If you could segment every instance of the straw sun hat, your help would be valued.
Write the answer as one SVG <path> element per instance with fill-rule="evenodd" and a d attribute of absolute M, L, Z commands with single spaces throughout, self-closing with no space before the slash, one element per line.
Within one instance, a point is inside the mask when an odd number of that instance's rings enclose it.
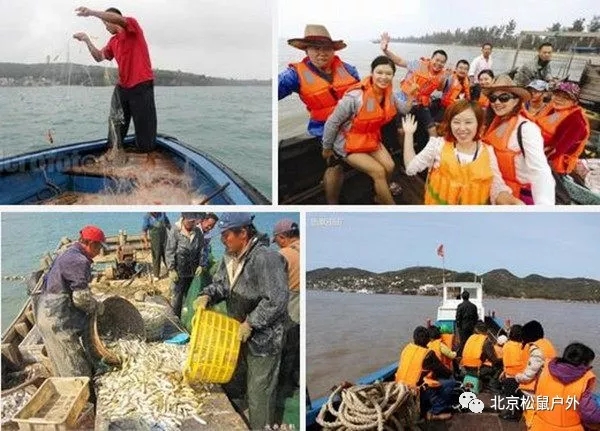
<path fill-rule="evenodd" d="M 305 26 L 304 38 L 294 38 L 287 41 L 289 45 L 298 49 L 305 50 L 310 46 L 321 47 L 332 47 L 335 51 L 343 49 L 347 46 L 342 40 L 333 40 L 325 26 L 314 24 L 309 24 Z"/>
<path fill-rule="evenodd" d="M 528 101 L 531 97 L 531 95 L 527 89 L 523 87 L 516 85 L 514 81 L 507 75 L 500 75 L 495 78 L 493 82 L 487 87 L 482 88 L 482 92 L 488 97 L 493 93 L 499 91 L 505 91 L 513 94 L 519 97 L 522 102 Z"/>

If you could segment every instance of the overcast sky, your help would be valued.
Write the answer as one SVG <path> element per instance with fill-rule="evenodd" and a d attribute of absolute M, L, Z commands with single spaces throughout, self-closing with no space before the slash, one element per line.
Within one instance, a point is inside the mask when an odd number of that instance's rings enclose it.
<path fill-rule="evenodd" d="M 428 0 L 379 0 L 372 2 L 361 0 L 350 2 L 346 0 L 315 0 L 287 1 L 279 2 L 279 36 L 285 39 L 302 36 L 307 23 L 325 24 L 334 39 L 357 40 L 369 40 L 378 38 L 382 31 L 388 31 L 393 36 L 423 35 L 429 32 L 460 28 L 465 29 L 475 26 L 487 27 L 509 23 L 510 18 L 514 18 L 517 24 L 517 30 L 544 30 L 555 22 L 559 22 L 565 26 L 570 26 L 575 19 L 586 17 L 586 24 L 594 14 L 600 15 L 600 10 L 597 0 L 544 1 L 540 0 L 505 0 L 498 2 L 487 0 L 454 0 L 450 1 Z"/>
<path fill-rule="evenodd" d="M 94 1 L 86 2 L 67 0 L 0 0 L 0 10 L 3 16 L 0 32 L 0 62 L 42 63 L 49 54 L 52 60 L 58 55 L 58 62 L 66 61 L 68 51 L 72 62 L 83 64 L 94 64 L 84 43 L 72 40 L 72 34 L 81 31 L 87 32 L 96 46 L 100 48 L 106 44 L 110 36 L 99 19 L 92 17 L 77 17 L 74 10 L 78 5 L 101 10 L 115 6 L 126 16 L 136 17 L 144 32 L 149 48 L 153 68 L 182 71 L 227 78 L 270 79 L 272 56 L 273 0 L 140 0 Z"/>
<path fill-rule="evenodd" d="M 402 269 L 411 266 L 442 266 L 442 260 L 436 254 L 437 246 L 444 244 L 446 268 L 459 271 L 469 271 L 481 274 L 494 269 L 504 268 L 521 277 L 534 273 L 552 277 L 586 277 L 600 280 L 600 267 L 597 263 L 600 228 L 598 221 L 599 213 L 499 213 L 457 212 L 419 213 L 309 213 L 306 220 L 307 238 L 306 253 L 308 270 L 323 267 L 355 267 L 378 272 Z"/>

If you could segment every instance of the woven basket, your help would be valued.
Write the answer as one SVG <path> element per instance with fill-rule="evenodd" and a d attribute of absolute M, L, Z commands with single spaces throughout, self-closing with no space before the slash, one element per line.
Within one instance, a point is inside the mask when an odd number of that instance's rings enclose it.
<path fill-rule="evenodd" d="M 107 298 L 103 301 L 104 307 L 104 311 L 102 315 L 94 315 L 90 326 L 92 345 L 97 355 L 110 365 L 119 365 L 121 362 L 120 358 L 106 347 L 102 339 L 116 340 L 124 338 L 137 338 L 145 340 L 146 336 L 144 322 L 141 315 L 135 306 L 124 298 L 116 296 Z"/>

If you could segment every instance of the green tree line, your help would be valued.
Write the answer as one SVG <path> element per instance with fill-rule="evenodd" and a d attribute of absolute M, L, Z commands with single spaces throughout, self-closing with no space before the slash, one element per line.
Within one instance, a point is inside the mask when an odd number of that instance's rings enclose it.
<path fill-rule="evenodd" d="M 479 46 L 486 42 L 491 43 L 494 47 L 516 48 L 519 36 L 516 32 L 517 23 L 513 18 L 505 24 L 488 27 L 475 26 L 465 30 L 458 28 L 453 31 L 449 30 L 425 34 L 424 36 L 412 36 L 401 38 L 392 38 L 394 42 L 475 46 Z M 564 26 L 560 23 L 555 23 L 544 30 L 551 32 L 585 32 L 590 33 L 590 37 L 581 38 L 563 37 L 558 38 L 550 37 L 528 36 L 521 43 L 521 49 L 536 49 L 543 41 L 550 41 L 554 46 L 555 50 L 562 51 L 570 50 L 571 46 L 579 46 L 600 48 L 600 15 L 594 15 L 586 24 L 586 18 L 578 18 L 569 26 Z"/>

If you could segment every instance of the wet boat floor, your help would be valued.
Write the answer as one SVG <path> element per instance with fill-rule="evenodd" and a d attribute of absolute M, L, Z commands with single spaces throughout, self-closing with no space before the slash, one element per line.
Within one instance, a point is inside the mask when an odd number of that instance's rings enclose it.
<path fill-rule="evenodd" d="M 453 415 L 452 419 L 445 421 L 427 421 L 419 425 L 422 431 L 479 431 L 483 430 L 490 431 L 526 431 L 525 421 L 513 422 L 500 419 L 497 412 L 491 409 L 493 394 L 486 392 L 477 395 L 484 403 L 486 407 L 482 413 L 458 413 Z"/>

